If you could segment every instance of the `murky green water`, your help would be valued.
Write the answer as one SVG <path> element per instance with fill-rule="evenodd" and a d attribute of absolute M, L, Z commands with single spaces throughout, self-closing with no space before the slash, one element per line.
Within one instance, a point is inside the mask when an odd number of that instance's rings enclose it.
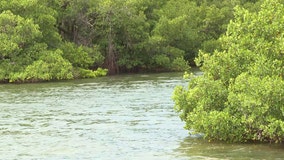
<path fill-rule="evenodd" d="M 183 129 L 183 124 L 173 110 L 173 103 L 170 99 L 174 86 L 187 84 L 178 73 L 166 73 L 164 74 L 147 74 L 107 77 L 90 80 L 80 80 L 64 82 L 33 84 L 9 85 L 0 85 L 0 159 L 97 159 L 110 160 L 117 159 L 121 160 L 136 159 L 172 160 L 201 159 L 279 159 L 284 158 L 284 147 L 280 145 L 250 145 L 211 143 L 188 135 L 187 131 Z"/>

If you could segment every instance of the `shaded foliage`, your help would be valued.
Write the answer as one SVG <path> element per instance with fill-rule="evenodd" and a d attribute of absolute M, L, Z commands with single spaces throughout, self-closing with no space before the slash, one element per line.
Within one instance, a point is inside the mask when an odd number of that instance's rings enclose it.
<path fill-rule="evenodd" d="M 233 0 L 235 1 L 207 0 L 198 1 L 194 0 L 161 0 L 157 1 L 145 0 L 2 0 L 0 3 L 0 11 L 3 20 L 0 27 L 5 28 L 1 34 L 2 40 L 0 44 L 2 47 L 0 51 L 1 56 L 0 63 L 1 68 L 0 77 L 1 81 L 9 81 L 13 74 L 23 72 L 27 67 L 40 59 L 44 53 L 50 53 L 60 51 L 62 52 L 61 57 L 72 65 L 73 78 L 82 77 L 88 77 L 82 71 L 88 70 L 90 71 L 95 70 L 100 67 L 108 69 L 108 74 L 115 74 L 123 72 L 156 71 L 179 71 L 188 70 L 190 65 L 194 65 L 193 59 L 197 56 L 199 49 L 208 52 L 212 52 L 216 49 L 221 48 L 221 43 L 218 39 L 221 35 L 225 33 L 228 23 L 233 16 L 233 10 L 234 6 L 239 5 L 254 11 L 258 11 L 259 1 Z M 9 24 L 3 21 L 10 21 Z"/>

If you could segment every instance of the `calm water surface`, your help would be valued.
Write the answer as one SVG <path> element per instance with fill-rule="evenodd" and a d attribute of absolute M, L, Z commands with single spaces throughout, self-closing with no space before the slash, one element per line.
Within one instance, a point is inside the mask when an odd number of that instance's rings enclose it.
<path fill-rule="evenodd" d="M 179 73 L 164 73 L 162 74 L 146 74 L 106 77 L 90 80 L 81 80 L 51 83 L 8 85 L 0 85 L 0 159 L 96 159 L 111 160 L 115 159 L 124 160 L 132 159 L 175 160 L 200 159 L 279 159 L 284 158 L 284 147 L 280 145 L 252 145 L 209 143 L 194 136 L 189 136 L 178 116 L 173 110 L 173 103 L 171 99 L 173 88 L 177 85 L 187 85 Z"/>

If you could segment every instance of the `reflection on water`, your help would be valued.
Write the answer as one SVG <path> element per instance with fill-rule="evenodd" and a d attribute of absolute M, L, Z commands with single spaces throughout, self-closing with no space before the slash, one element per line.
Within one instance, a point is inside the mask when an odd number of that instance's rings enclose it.
<path fill-rule="evenodd" d="M 178 151 L 184 155 L 182 156 L 187 156 L 192 158 L 190 159 L 283 159 L 284 157 L 284 145 L 282 144 L 237 144 L 217 142 L 209 142 L 201 138 L 188 136 L 188 137 L 183 140 L 180 144 L 176 151 Z"/>
<path fill-rule="evenodd" d="M 182 128 L 183 124 L 173 110 L 173 103 L 170 97 L 175 86 L 186 84 L 181 75 L 176 73 L 131 75 L 98 78 L 93 80 L 81 80 L 51 83 L 12 85 L 0 85 L 0 159 L 113 159 L 150 159 L 173 160 L 217 158 L 225 159 L 246 157 L 251 158 L 269 157 L 265 154 L 273 154 L 274 158 L 284 157 L 282 153 L 283 147 L 269 147 L 272 145 L 237 145 L 208 143 L 192 136 L 188 136 L 187 131 Z"/>

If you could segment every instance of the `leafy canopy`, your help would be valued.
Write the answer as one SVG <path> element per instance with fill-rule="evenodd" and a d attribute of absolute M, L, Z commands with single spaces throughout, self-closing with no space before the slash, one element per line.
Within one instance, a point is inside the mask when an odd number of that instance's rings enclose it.
<path fill-rule="evenodd" d="M 99 75 L 104 75 L 105 70 L 100 70 L 98 74 L 92 71 L 92 65 L 101 64 L 103 57 L 96 47 L 92 48 L 87 46 L 78 46 L 73 43 L 63 42 L 56 26 L 57 26 L 58 12 L 50 5 L 50 1 L 42 0 L 2 0 L 0 3 L 0 82 L 27 82 L 54 80 L 65 79 L 95 77 Z M 86 72 L 76 72 L 79 70 L 83 70 Z M 62 3 L 53 3 L 58 5 Z"/>
<path fill-rule="evenodd" d="M 235 16 L 228 26 L 226 34 L 220 39 L 222 46 L 222 50 L 216 51 L 211 55 L 207 53 L 200 52 L 196 62 L 202 66 L 201 68 L 204 74 L 191 80 L 187 89 L 180 86 L 176 87 L 173 97 L 175 104 L 175 110 L 180 112 L 180 118 L 186 122 L 186 129 L 192 129 L 196 132 L 204 133 L 205 137 L 211 140 L 220 140 L 232 142 L 262 141 L 267 142 L 283 142 L 284 138 L 284 83 L 283 79 L 284 69 L 284 7 L 280 0 L 265 0 L 263 3 L 259 12 L 251 12 L 240 7 L 235 7 Z"/>

